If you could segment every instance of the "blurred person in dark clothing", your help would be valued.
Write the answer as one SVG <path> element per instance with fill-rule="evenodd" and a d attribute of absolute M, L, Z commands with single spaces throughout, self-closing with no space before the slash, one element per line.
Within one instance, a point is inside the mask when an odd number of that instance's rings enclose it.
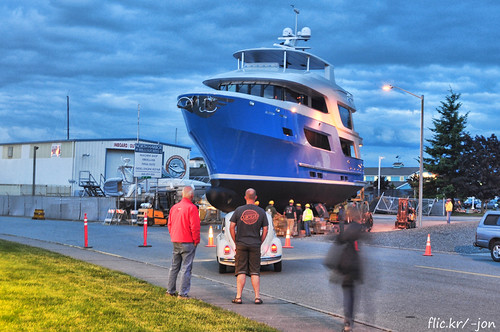
<path fill-rule="evenodd" d="M 361 238 L 362 232 L 362 226 L 359 222 L 355 221 L 346 225 L 344 231 L 334 238 L 334 242 L 327 255 L 324 262 L 326 267 L 332 270 L 330 280 L 333 283 L 340 283 L 342 287 L 344 312 L 344 327 L 342 331 L 348 332 L 352 331 L 352 327 L 354 322 L 354 307 L 356 291 L 356 285 L 362 282 L 362 265 L 360 256 L 358 252 L 357 241 Z"/>

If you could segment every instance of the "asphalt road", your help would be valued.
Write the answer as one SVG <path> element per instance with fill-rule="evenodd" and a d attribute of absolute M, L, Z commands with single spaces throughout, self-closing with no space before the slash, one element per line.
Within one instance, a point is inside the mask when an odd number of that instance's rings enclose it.
<path fill-rule="evenodd" d="M 431 257 L 423 256 L 424 243 L 421 251 L 377 247 L 360 244 L 360 251 L 364 258 L 365 280 L 358 293 L 357 320 L 394 331 L 427 331 L 431 330 L 458 331 L 491 331 L 500 330 L 500 319 L 498 307 L 500 300 L 500 264 L 493 262 L 488 254 L 464 255 L 436 253 Z M 330 244 L 313 238 L 302 239 L 292 239 L 293 249 L 284 249 L 283 272 L 275 273 L 270 266 L 262 271 L 261 293 L 342 316 L 342 296 L 340 286 L 330 283 L 328 272 L 321 263 Z M 169 267 L 171 247 L 167 229 L 163 227 L 148 228 L 148 243 L 153 247 L 139 248 L 143 241 L 143 227 L 120 225 L 103 225 L 99 223 L 89 223 L 89 244 L 93 249 L 164 267 Z M 0 217 L 0 234 L 7 234 L 83 247 L 83 223 L 66 221 L 35 221 L 28 218 Z M 209 280 L 226 284 L 235 284 L 235 278 L 231 273 L 219 274 L 215 256 L 215 248 L 206 248 L 208 228 L 203 226 L 202 242 L 197 251 L 193 273 Z"/>

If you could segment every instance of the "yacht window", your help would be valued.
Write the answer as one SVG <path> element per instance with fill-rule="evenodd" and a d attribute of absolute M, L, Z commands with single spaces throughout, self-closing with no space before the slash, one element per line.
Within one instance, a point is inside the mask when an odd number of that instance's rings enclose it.
<path fill-rule="evenodd" d="M 313 96 L 311 99 L 311 107 L 315 109 L 324 113 L 328 113 L 328 111 L 326 105 L 325 100 L 323 96 Z"/>
<path fill-rule="evenodd" d="M 308 129 L 304 128 L 304 132 L 307 140 L 312 146 L 322 149 L 330 151 L 330 146 L 328 136 Z"/>
<path fill-rule="evenodd" d="M 281 100 L 283 100 L 283 92 L 284 88 L 279 86 L 274 86 L 274 99 Z"/>
<path fill-rule="evenodd" d="M 301 94 L 302 95 L 299 95 L 298 99 L 298 103 L 304 105 L 309 106 L 309 96 Z"/>
<path fill-rule="evenodd" d="M 272 85 L 267 85 L 263 87 L 263 97 L 271 99 L 274 99 L 274 88 L 276 88 Z"/>
<path fill-rule="evenodd" d="M 340 137 L 341 147 L 343 152 L 345 156 L 350 157 L 355 157 L 354 147 L 354 143 L 351 141 L 341 138 Z"/>
<path fill-rule="evenodd" d="M 282 130 L 283 128 L 283 132 L 285 136 L 293 136 L 293 133 L 291 129 L 283 127 Z"/>
<path fill-rule="evenodd" d="M 236 92 L 236 85 L 234 84 L 227 84 L 227 91 Z"/>
<path fill-rule="evenodd" d="M 249 91 L 251 95 L 257 96 L 261 96 L 262 94 L 262 85 L 258 84 L 253 84 L 255 85 L 249 85 Z"/>
<path fill-rule="evenodd" d="M 249 89 L 249 85 L 247 84 L 237 84 L 237 92 L 248 94 Z"/>
<path fill-rule="evenodd" d="M 296 102 L 294 103 L 299 103 L 299 99 L 300 97 L 299 93 L 296 92 L 289 89 L 285 89 L 285 101 Z"/>
<path fill-rule="evenodd" d="M 343 124 L 346 128 L 353 129 L 352 122 L 352 118 L 351 111 L 347 108 L 340 105 L 338 105 L 340 116 Z"/>

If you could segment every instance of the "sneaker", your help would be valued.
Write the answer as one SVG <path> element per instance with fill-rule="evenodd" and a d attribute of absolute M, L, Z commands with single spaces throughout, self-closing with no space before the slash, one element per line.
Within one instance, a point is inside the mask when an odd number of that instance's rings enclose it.
<path fill-rule="evenodd" d="M 167 296 L 171 296 L 174 297 L 178 295 L 175 293 L 169 293 L 167 290 L 166 294 Z"/>
<path fill-rule="evenodd" d="M 176 297 L 179 299 L 189 299 L 191 298 L 187 295 L 180 295 L 180 294 Z"/>

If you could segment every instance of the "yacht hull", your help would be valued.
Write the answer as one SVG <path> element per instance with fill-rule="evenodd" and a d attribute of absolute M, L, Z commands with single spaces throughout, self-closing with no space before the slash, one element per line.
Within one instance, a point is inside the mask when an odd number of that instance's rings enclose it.
<path fill-rule="evenodd" d="M 182 110 L 189 134 L 202 153 L 207 164 L 211 178 L 211 188 L 207 193 L 207 198 L 212 205 L 223 211 L 228 212 L 245 203 L 243 198 L 246 188 L 256 189 L 261 206 L 265 207 L 269 200 L 274 200 L 277 208 L 282 210 L 291 198 L 300 203 L 324 203 L 334 205 L 354 196 L 363 186 L 363 162 L 359 159 L 345 156 L 342 152 L 337 129 L 333 126 L 298 113 L 286 104 L 278 107 L 262 98 L 249 96 L 241 97 L 234 94 L 219 92 L 221 93 L 189 94 L 179 96 L 179 106 Z M 310 145 L 306 137 L 304 128 L 320 131 L 329 139 L 329 150 L 321 149 Z"/>

